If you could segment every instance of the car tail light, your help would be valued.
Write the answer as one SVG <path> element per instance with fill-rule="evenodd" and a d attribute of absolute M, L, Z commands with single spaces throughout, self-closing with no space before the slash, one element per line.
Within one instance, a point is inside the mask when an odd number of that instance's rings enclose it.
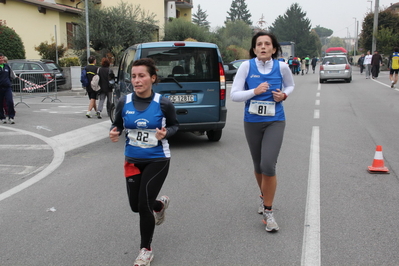
<path fill-rule="evenodd" d="M 324 70 L 324 66 L 322 65 L 320 65 L 320 71 L 323 71 Z"/>
<path fill-rule="evenodd" d="M 185 43 L 183 42 L 175 42 L 174 45 L 177 46 L 185 46 Z"/>
<path fill-rule="evenodd" d="M 49 80 L 53 78 L 54 77 L 50 74 L 52 73 L 44 73 L 43 75 L 46 79 L 50 79 Z"/>
<path fill-rule="evenodd" d="M 224 69 L 222 63 L 219 62 L 219 66 L 220 82 L 220 100 L 225 100 L 226 94 L 226 85 Z"/>
<path fill-rule="evenodd" d="M 350 65 L 348 64 L 346 64 L 345 69 L 348 70 L 350 69 Z"/>

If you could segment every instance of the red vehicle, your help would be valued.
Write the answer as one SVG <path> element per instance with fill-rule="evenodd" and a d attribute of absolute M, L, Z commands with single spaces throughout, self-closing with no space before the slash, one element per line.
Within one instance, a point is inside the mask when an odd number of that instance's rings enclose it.
<path fill-rule="evenodd" d="M 345 48 L 341 47 L 329 47 L 331 48 L 327 48 L 325 52 L 327 54 L 325 55 L 340 54 L 345 54 L 345 55 L 347 54 L 347 50 Z"/>

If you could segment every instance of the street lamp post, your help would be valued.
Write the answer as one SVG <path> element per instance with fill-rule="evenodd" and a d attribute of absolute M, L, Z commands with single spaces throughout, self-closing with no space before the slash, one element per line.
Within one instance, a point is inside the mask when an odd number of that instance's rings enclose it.
<path fill-rule="evenodd" d="M 370 2 L 370 13 L 372 13 L 372 2 L 374 1 L 370 0 L 367 0 L 367 2 Z"/>
<path fill-rule="evenodd" d="M 354 16 L 353 18 L 355 19 L 355 28 L 354 37 L 355 35 L 354 44 L 354 57 L 356 56 L 357 44 L 358 33 L 357 30 L 357 20 Z"/>
<path fill-rule="evenodd" d="M 85 13 L 86 29 L 86 37 L 87 53 L 87 59 L 90 55 L 90 49 L 89 32 L 89 17 L 88 4 L 88 0 L 86 0 L 85 3 Z"/>
<path fill-rule="evenodd" d="M 372 51 L 373 53 L 376 49 L 376 38 L 378 31 L 378 20 L 379 4 L 379 0 L 375 0 L 374 16 L 373 29 L 372 46 Z"/>

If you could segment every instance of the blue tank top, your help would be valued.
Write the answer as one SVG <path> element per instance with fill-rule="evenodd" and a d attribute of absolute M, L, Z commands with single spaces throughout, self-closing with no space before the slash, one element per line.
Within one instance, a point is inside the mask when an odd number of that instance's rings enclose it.
<path fill-rule="evenodd" d="M 250 59 L 250 65 L 248 75 L 247 74 L 245 89 L 247 90 L 256 88 L 260 84 L 264 82 L 268 82 L 269 88 L 265 93 L 255 96 L 245 102 L 244 122 L 261 122 L 280 121 L 284 121 L 285 117 L 284 110 L 282 102 L 275 102 L 271 91 L 276 91 L 276 89 L 282 90 L 282 76 L 280 70 L 280 64 L 278 60 L 273 60 L 273 67 L 270 73 L 266 74 L 260 73 L 257 67 L 255 59 Z M 266 116 L 262 109 L 267 106 L 274 106 L 274 115 L 268 114 Z M 253 104 L 260 104 L 256 105 L 259 110 L 259 114 L 250 111 L 251 102 Z"/>
<path fill-rule="evenodd" d="M 162 96 L 155 92 L 153 99 L 147 108 L 143 111 L 139 111 L 135 109 L 132 99 L 133 95 L 129 93 L 126 97 L 126 101 L 122 111 L 122 116 L 126 133 L 125 156 L 132 158 L 148 159 L 159 158 L 170 158 L 170 153 L 168 141 L 166 139 L 158 140 L 155 138 L 156 128 L 160 129 L 166 126 L 166 119 L 161 109 L 160 100 Z"/>

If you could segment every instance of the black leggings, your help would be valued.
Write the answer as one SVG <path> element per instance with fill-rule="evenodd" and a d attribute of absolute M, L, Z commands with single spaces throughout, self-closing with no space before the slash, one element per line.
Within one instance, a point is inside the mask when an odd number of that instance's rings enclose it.
<path fill-rule="evenodd" d="M 255 172 L 259 174 L 263 174 L 267 176 L 276 176 L 276 166 L 277 160 L 280 150 L 282 144 L 285 127 L 285 121 L 275 121 L 273 122 L 266 122 L 254 123 L 244 122 L 244 128 L 246 137 L 252 158 Z"/>
<path fill-rule="evenodd" d="M 141 240 L 140 249 L 143 248 L 151 249 L 151 244 L 154 232 L 155 222 L 153 211 L 159 211 L 163 208 L 163 204 L 159 201 L 156 200 L 168 173 L 170 162 L 169 160 L 165 161 L 147 163 L 133 164 L 139 169 L 141 173 L 126 178 L 127 190 L 130 206 L 133 212 L 139 213 L 140 217 L 140 230 Z"/>

